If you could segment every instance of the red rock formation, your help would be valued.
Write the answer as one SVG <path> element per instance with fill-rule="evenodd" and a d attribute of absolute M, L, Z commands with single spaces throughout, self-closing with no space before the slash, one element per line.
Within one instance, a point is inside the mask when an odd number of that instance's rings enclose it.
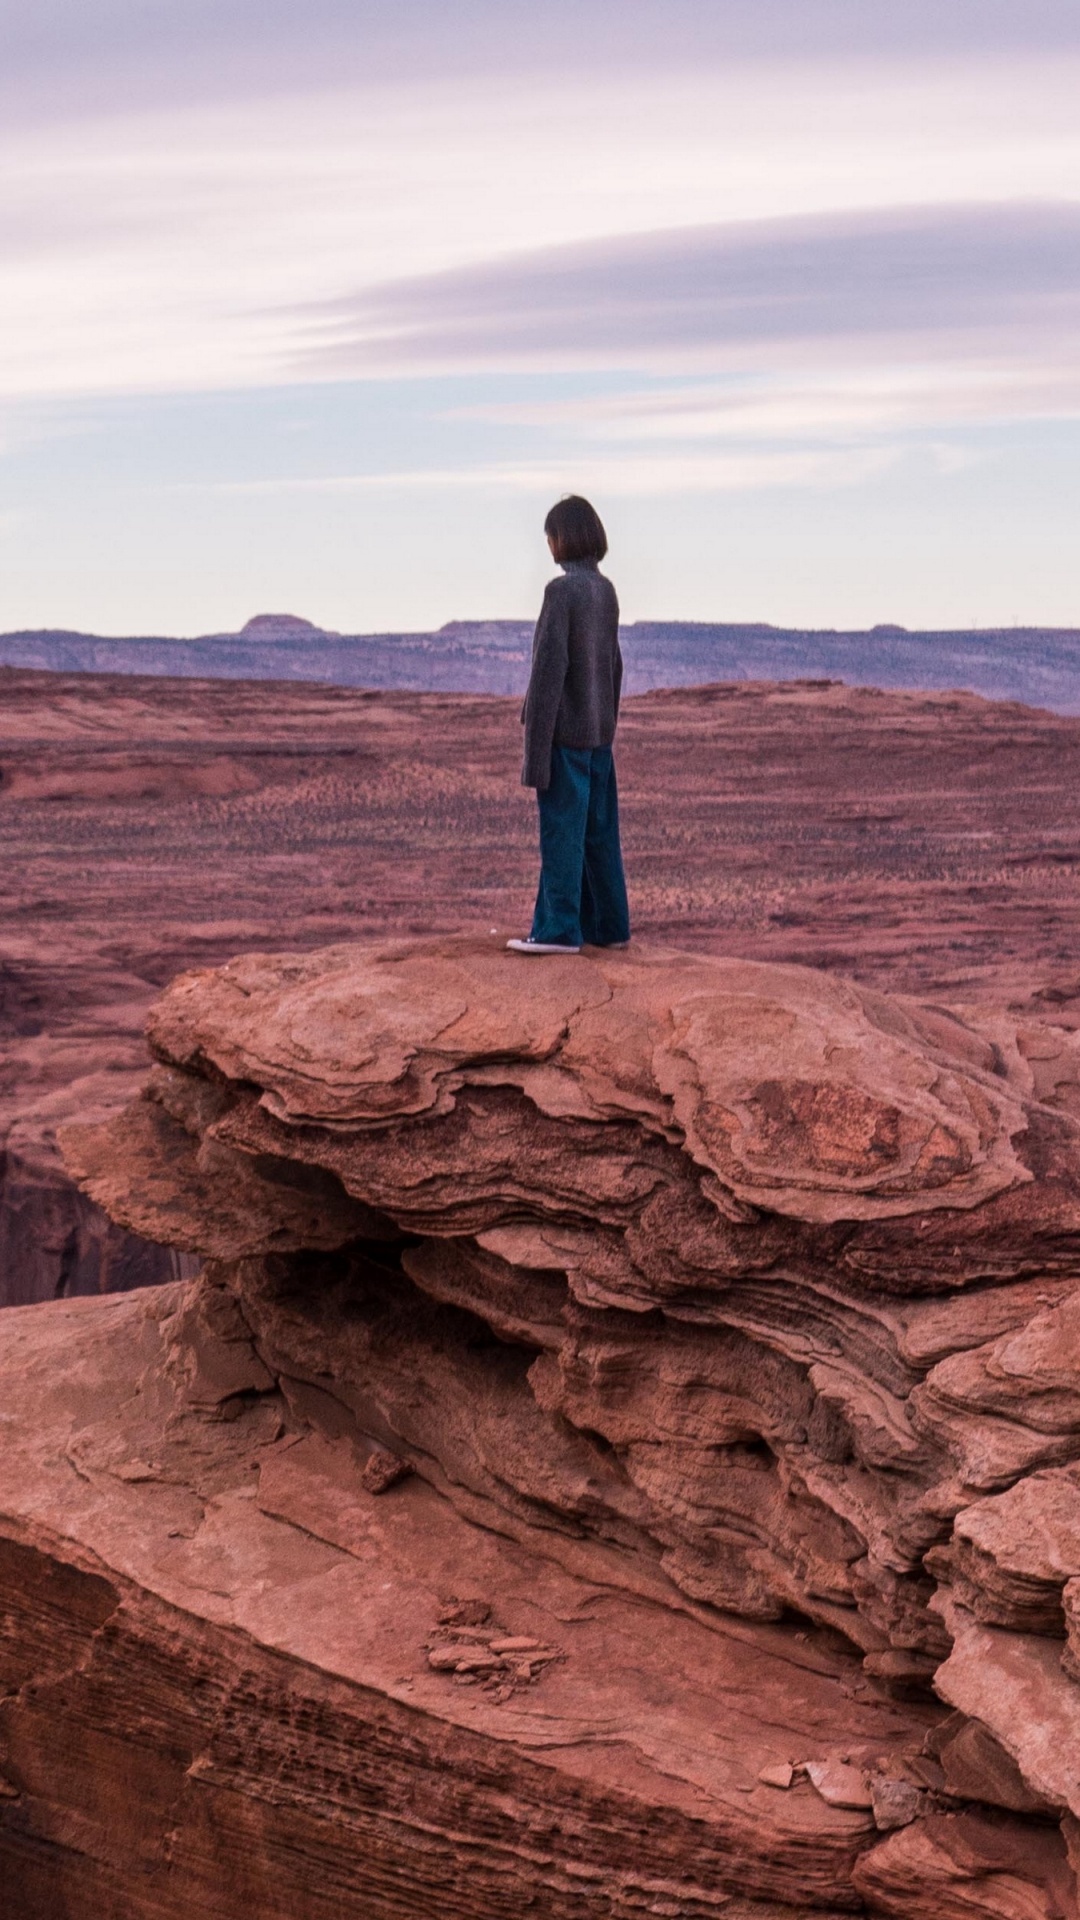
<path fill-rule="evenodd" d="M 351 687 L 0 671 L 0 1303 L 163 1274 L 165 1254 L 117 1237 L 64 1176 L 50 1136 L 87 1095 L 123 1106 L 146 1070 L 141 1032 L 151 997 L 175 972 L 253 948 L 311 948 L 344 938 L 527 926 L 535 877 L 535 808 L 518 784 L 518 704 L 500 699 L 365 692 Z M 1077 1022 L 1080 903 L 1076 808 L 1080 784 L 1080 722 L 961 695 L 888 694 L 866 688 L 745 684 L 661 692 L 627 702 L 619 731 L 624 830 L 637 931 L 704 951 L 826 966 L 875 985 L 953 1001 L 975 997 Z"/>
<path fill-rule="evenodd" d="M 917 1920 L 1073 1920 L 1079 1708 L 1069 1637 L 1080 1589 L 1074 1470 L 1080 1459 L 1076 1272 L 1080 1251 L 1079 1043 L 1071 1032 L 895 998 L 803 970 L 650 951 L 531 964 L 468 939 L 246 959 L 174 982 L 151 1016 L 155 1074 L 124 1115 L 64 1137 L 81 1184 L 124 1227 L 207 1259 L 201 1280 L 130 1299 L 29 1309 L 1 1320 L 3 1392 L 13 1438 L 0 1467 L 12 1610 L 0 1853 L 34 1920 L 89 1880 L 134 1920 L 201 1910 L 224 1850 L 234 1865 L 215 1914 L 414 1916 L 659 1915 L 767 1920 L 862 1911 Z M 148 1771 L 135 1838 L 115 1837 L 116 1782 Z"/>

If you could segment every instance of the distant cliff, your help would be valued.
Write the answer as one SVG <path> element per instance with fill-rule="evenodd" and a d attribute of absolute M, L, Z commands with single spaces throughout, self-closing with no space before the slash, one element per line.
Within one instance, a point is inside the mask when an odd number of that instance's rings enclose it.
<path fill-rule="evenodd" d="M 1080 713 L 1080 629 L 1021 628 L 915 632 L 890 624 L 863 631 L 785 629 L 764 624 L 638 622 L 622 628 L 629 692 L 710 682 L 820 678 L 888 688 L 963 688 L 991 698 L 1016 700 L 1065 713 Z M 533 626 L 530 621 L 451 621 L 436 631 L 348 634 L 329 632 L 293 615 L 259 614 L 236 633 L 211 634 L 189 639 L 154 636 L 111 638 L 49 629 L 0 635 L 0 664 L 57 671 L 121 672 L 203 678 L 302 680 L 385 689 L 513 694 L 524 688 Z"/>

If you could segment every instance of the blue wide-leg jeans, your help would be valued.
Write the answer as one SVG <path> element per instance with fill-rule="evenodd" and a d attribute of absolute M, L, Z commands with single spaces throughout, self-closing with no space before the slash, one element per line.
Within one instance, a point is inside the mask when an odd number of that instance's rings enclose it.
<path fill-rule="evenodd" d="M 541 874 L 531 936 L 537 942 L 575 946 L 586 944 L 604 946 L 630 939 L 629 913 L 620 845 L 616 778 L 612 748 L 577 749 L 555 746 L 552 750 L 551 781 L 548 789 L 538 792 L 541 858 Z"/>

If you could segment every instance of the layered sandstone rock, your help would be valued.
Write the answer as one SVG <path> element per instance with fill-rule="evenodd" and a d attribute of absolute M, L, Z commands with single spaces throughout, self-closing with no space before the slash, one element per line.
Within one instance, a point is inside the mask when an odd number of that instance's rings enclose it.
<path fill-rule="evenodd" d="M 73 1313 L 78 1358 L 52 1309 L 14 1315 L 8 1371 L 24 1399 L 3 1507 L 41 1579 L 104 1582 L 55 1607 L 81 1650 L 62 1661 L 88 1744 L 110 1694 L 110 1636 L 134 1635 L 135 1730 L 117 1744 L 130 1768 L 152 1721 L 175 1759 L 160 1778 L 171 1838 L 164 1854 L 145 1838 L 149 1894 L 124 1891 L 131 1915 L 187 1913 L 209 1876 L 206 1832 L 250 1837 L 281 1867 L 273 1894 L 238 1875 L 222 1916 L 260 1899 L 266 1914 L 490 1914 L 790 1916 L 812 1912 L 1069 1920 L 1076 1902 L 1067 1850 L 1079 1830 L 1080 1518 L 1080 1043 L 1072 1032 L 901 1000 L 796 968 L 714 961 L 658 950 L 530 963 L 467 939 L 246 959 L 176 980 L 151 1016 L 154 1076 L 124 1115 L 64 1140 L 81 1185 L 124 1229 L 206 1259 L 199 1282 Z M 35 1889 L 81 1851 L 119 1886 L 124 1862 L 40 1724 L 33 1649 L 45 1600 L 27 1602 L 26 1652 L 16 1652 L 6 1848 Z M 300 1909 L 290 1876 L 306 1846 L 339 1891 Z M 181 1712 L 159 1670 L 198 1670 L 206 1691 Z M 344 1767 L 347 1723 L 368 1757 Z M 242 1736 L 221 1703 L 245 1699 Z"/>
<path fill-rule="evenodd" d="M 0 668 L 0 1305 L 162 1277 L 168 1258 L 152 1242 L 119 1236 L 67 1180 L 48 1137 L 58 1118 L 95 1118 L 99 1089 L 123 1104 L 147 1070 L 141 1034 L 151 999 L 178 970 L 222 962 L 242 948 L 316 948 L 341 939 L 456 930 L 520 932 L 531 911 L 535 874 L 535 808 L 518 783 L 518 704 L 501 698 L 370 692 L 348 686 L 158 679 L 125 674 L 44 673 Z M 627 701 L 619 725 L 623 821 L 637 932 L 702 951 L 822 966 L 926 997 L 1049 1006 L 1060 1024 L 1080 1024 L 1080 867 L 1073 796 L 1080 790 L 1080 723 L 963 694 L 906 694 L 816 682 L 775 686 L 745 681 L 670 690 Z"/>

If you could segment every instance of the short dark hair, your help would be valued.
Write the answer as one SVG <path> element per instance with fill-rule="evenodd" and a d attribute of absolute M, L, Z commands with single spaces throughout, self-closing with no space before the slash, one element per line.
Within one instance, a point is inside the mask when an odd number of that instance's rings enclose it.
<path fill-rule="evenodd" d="M 599 516 L 589 501 L 580 496 L 568 495 L 551 508 L 544 522 L 544 532 L 552 542 L 555 559 L 560 563 L 576 560 L 602 560 L 609 549 L 606 534 Z"/>

